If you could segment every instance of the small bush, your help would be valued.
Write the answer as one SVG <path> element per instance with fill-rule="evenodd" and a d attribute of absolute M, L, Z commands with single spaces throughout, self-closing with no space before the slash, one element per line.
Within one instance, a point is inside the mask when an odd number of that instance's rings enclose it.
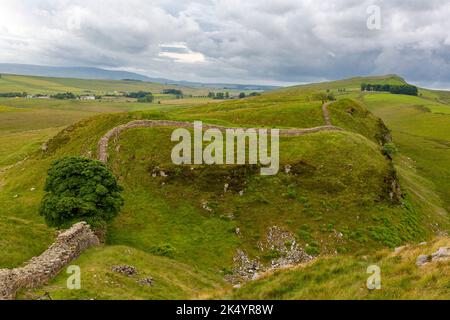
<path fill-rule="evenodd" d="M 262 256 L 262 259 L 265 261 L 269 261 L 277 259 L 281 257 L 282 257 L 282 253 L 277 250 L 270 250 Z"/>
<path fill-rule="evenodd" d="M 152 254 L 159 256 L 163 256 L 165 257 L 172 258 L 175 256 L 176 250 L 171 244 L 165 244 L 163 245 L 154 247 L 150 250 Z"/>
<path fill-rule="evenodd" d="M 40 209 L 40 213 L 45 219 L 48 225 L 54 227 L 66 227 L 74 223 L 81 221 L 86 221 L 94 227 L 103 227 L 118 214 L 123 204 L 123 199 L 121 195 L 122 188 L 118 185 L 115 177 L 105 165 L 100 162 L 80 157 L 66 157 L 55 161 L 49 169 L 47 178 L 44 189 L 46 193 L 43 198 Z"/>
<path fill-rule="evenodd" d="M 309 255 L 314 256 L 318 256 L 320 253 L 320 249 L 318 247 L 308 246 L 310 247 L 306 247 L 305 252 Z"/>
<path fill-rule="evenodd" d="M 382 146 L 382 150 L 383 154 L 391 158 L 399 151 L 394 143 L 387 143 Z"/>

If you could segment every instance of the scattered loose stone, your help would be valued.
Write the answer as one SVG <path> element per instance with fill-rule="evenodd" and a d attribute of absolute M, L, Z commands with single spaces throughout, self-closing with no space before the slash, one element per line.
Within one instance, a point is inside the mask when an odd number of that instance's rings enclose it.
<path fill-rule="evenodd" d="M 210 212 L 214 211 L 212 210 L 214 209 L 210 208 L 208 202 L 204 201 L 202 203 L 202 208 L 207 211 Z"/>
<path fill-rule="evenodd" d="M 123 265 L 121 266 L 114 266 L 112 267 L 112 271 L 128 276 L 133 276 L 137 274 L 138 273 L 136 268 L 132 266 Z"/>
<path fill-rule="evenodd" d="M 292 166 L 290 165 L 286 165 L 285 168 L 285 173 L 288 174 L 291 172 Z"/>
<path fill-rule="evenodd" d="M 247 255 L 243 250 L 238 250 L 233 260 L 234 262 L 234 267 L 232 270 L 233 274 L 225 276 L 226 280 L 234 284 L 238 284 L 242 282 L 258 279 L 260 274 L 265 271 L 281 269 L 301 263 L 310 261 L 314 259 L 314 257 L 308 254 L 300 247 L 298 245 L 293 234 L 276 226 L 269 228 L 265 241 L 261 241 L 256 244 L 258 248 L 263 254 L 268 252 L 275 251 L 279 253 L 279 254 L 276 258 L 272 259 L 269 265 L 265 266 L 260 262 L 258 257 L 252 260 Z"/>
<path fill-rule="evenodd" d="M 153 279 L 150 277 L 142 279 L 141 279 L 137 281 L 138 283 L 139 284 L 143 286 L 153 286 Z"/>
<path fill-rule="evenodd" d="M 260 262 L 256 259 L 251 260 L 242 250 L 238 249 L 233 259 L 234 263 L 233 274 L 225 276 L 226 280 L 234 284 L 240 284 L 241 280 L 247 281 L 251 280 L 254 274 L 262 268 Z"/>

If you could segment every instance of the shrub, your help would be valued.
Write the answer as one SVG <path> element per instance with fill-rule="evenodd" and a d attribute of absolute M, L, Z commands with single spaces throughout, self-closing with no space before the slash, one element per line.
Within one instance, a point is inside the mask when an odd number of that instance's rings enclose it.
<path fill-rule="evenodd" d="M 143 103 L 152 103 L 154 99 L 153 95 L 150 93 L 143 97 L 139 98 L 138 97 L 138 102 Z"/>
<path fill-rule="evenodd" d="M 391 158 L 398 152 L 397 148 L 395 144 L 390 142 L 391 143 L 387 143 L 382 146 L 382 150 L 383 154 Z"/>
<path fill-rule="evenodd" d="M 282 257 L 282 253 L 280 251 L 276 250 L 270 250 L 262 256 L 262 259 L 265 261 L 269 261 L 277 259 L 281 257 Z"/>
<path fill-rule="evenodd" d="M 310 247 L 306 247 L 305 252 L 309 255 L 314 256 L 318 256 L 320 253 L 320 249 L 318 247 L 308 246 Z"/>
<path fill-rule="evenodd" d="M 175 256 L 176 250 L 171 244 L 165 244 L 151 248 L 150 252 L 155 255 L 160 256 L 169 257 L 167 258 L 172 258 Z"/>
<path fill-rule="evenodd" d="M 65 227 L 80 221 L 85 221 L 92 225 L 94 228 L 103 227 L 118 214 L 123 204 L 123 199 L 121 195 L 122 188 L 117 183 L 116 179 L 109 169 L 101 162 L 79 157 L 66 157 L 55 161 L 49 169 L 47 178 L 44 189 L 46 193 L 43 198 L 40 209 L 40 214 L 45 218 L 47 225 L 55 227 Z"/>

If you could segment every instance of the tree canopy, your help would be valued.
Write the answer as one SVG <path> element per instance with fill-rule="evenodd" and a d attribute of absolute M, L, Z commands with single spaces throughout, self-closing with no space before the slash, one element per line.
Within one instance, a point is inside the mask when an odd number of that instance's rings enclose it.
<path fill-rule="evenodd" d="M 416 96 L 418 95 L 418 89 L 416 86 L 408 85 L 401 85 L 379 84 L 370 84 L 362 83 L 361 86 L 361 91 L 370 91 L 385 92 L 389 92 L 393 94 L 400 94 Z"/>
<path fill-rule="evenodd" d="M 103 163 L 85 158 L 81 157 L 64 157 L 54 162 L 48 172 L 44 190 L 46 193 L 43 198 L 40 209 L 40 214 L 45 218 L 47 225 L 55 227 L 65 227 L 80 221 L 85 221 L 96 227 L 102 226 L 113 219 L 119 212 L 123 204 L 123 199 L 121 195 L 122 188 L 118 184 L 115 177 L 112 173 Z"/>

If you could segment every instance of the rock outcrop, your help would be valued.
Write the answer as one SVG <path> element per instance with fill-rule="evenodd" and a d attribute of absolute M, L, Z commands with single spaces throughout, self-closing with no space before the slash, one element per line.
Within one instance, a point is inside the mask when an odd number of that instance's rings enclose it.
<path fill-rule="evenodd" d="M 99 240 L 86 222 L 81 222 L 74 225 L 69 229 L 59 234 L 55 242 L 41 255 L 33 258 L 22 267 L 13 269 L 0 269 L 0 300 L 10 300 L 15 299 L 16 293 L 23 288 L 35 288 L 45 284 L 54 277 L 70 262 L 76 258 L 86 249 L 99 244 Z"/>
<path fill-rule="evenodd" d="M 297 243 L 293 234 L 284 230 L 277 226 L 273 226 L 269 228 L 265 239 L 257 244 L 258 247 L 263 255 L 273 255 L 270 260 L 270 265 L 265 265 L 261 262 L 259 257 L 252 259 L 242 250 L 238 249 L 233 259 L 234 265 L 231 274 L 225 275 L 225 280 L 233 284 L 238 285 L 244 282 L 258 279 L 260 275 L 266 272 L 295 266 L 296 265 L 314 260 L 314 257 L 306 253 L 304 249 Z"/>
<path fill-rule="evenodd" d="M 443 248 L 439 248 L 439 250 L 434 253 L 430 255 L 421 255 L 417 258 L 416 263 L 417 266 L 422 266 L 428 263 L 444 261 L 450 261 L 450 247 L 441 247 Z"/>

